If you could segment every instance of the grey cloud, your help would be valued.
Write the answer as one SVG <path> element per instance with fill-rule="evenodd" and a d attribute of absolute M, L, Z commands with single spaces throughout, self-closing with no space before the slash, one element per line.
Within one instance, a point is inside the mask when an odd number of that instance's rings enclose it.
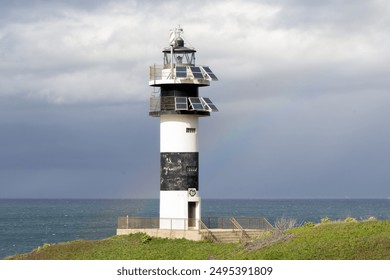
<path fill-rule="evenodd" d="M 157 197 L 159 184 L 159 121 L 148 117 L 148 99 L 152 90 L 148 86 L 148 66 L 162 61 L 161 49 L 167 45 L 168 29 L 179 23 L 183 26 L 185 39 L 197 49 L 197 63 L 209 65 L 221 80 L 201 90 L 201 95 L 210 97 L 221 111 L 209 118 L 200 119 L 201 197 L 345 197 L 388 197 L 388 142 L 390 135 L 385 128 L 389 126 L 388 94 L 389 82 L 385 74 L 389 72 L 388 37 L 385 27 L 389 17 L 384 1 L 295 1 L 204 1 L 178 5 L 179 1 L 80 1 L 17 1 L 3 4 L 0 32 L 0 195 L 10 197 Z"/>
<path fill-rule="evenodd" d="M 329 1 L 287 0 L 278 0 L 271 3 L 282 7 L 281 14 L 278 22 L 282 24 L 284 28 L 300 28 L 309 29 L 321 27 L 322 28 L 335 28 L 334 32 L 342 30 L 352 32 L 364 32 L 374 24 L 380 24 L 381 21 L 386 20 L 387 9 L 384 9 L 385 2 L 380 0 L 367 2 L 363 0 L 351 1 L 339 1 L 335 0 Z"/>
<path fill-rule="evenodd" d="M 1 101 L 0 140 L 0 175 L 1 197 L 102 197 L 119 197 L 125 193 L 130 192 L 139 197 L 150 196 L 154 185 L 149 182 L 154 179 L 158 182 L 158 164 L 152 165 L 153 161 L 158 160 L 158 153 L 152 151 L 158 149 L 158 129 L 144 112 L 143 104 L 119 104 L 70 106 L 48 105 L 41 102 L 22 102 L 2 97 Z M 149 176 L 143 170 L 153 170 L 154 176 Z M 138 177 L 134 174 L 143 174 Z"/>

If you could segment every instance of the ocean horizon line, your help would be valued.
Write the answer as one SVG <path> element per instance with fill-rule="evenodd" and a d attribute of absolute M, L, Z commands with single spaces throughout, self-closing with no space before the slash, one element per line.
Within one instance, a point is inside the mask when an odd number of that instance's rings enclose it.
<path fill-rule="evenodd" d="M 202 198 L 202 200 L 386 200 L 390 199 L 390 197 L 330 197 L 322 198 L 318 197 L 308 198 L 213 198 L 209 198 L 205 197 L 207 198 Z M 0 198 L 0 200 L 158 200 L 161 198 L 100 198 L 92 197 L 74 198 L 48 197 L 50 198 L 45 197 L 39 198 L 41 197 L 24 197 L 26 198 L 20 197 L 7 197 L 3 198 Z"/>

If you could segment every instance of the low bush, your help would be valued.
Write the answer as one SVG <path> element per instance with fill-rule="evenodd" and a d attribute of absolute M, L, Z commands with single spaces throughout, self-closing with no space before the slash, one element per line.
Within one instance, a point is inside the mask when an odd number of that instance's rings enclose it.
<path fill-rule="evenodd" d="M 289 218 L 283 217 L 282 218 L 278 218 L 275 222 L 275 227 L 277 230 L 284 231 L 291 229 L 295 227 L 297 223 L 297 220 L 293 218 Z"/>
<path fill-rule="evenodd" d="M 344 222 L 349 223 L 354 222 L 358 222 L 356 218 L 350 217 L 348 217 L 344 219 Z"/>

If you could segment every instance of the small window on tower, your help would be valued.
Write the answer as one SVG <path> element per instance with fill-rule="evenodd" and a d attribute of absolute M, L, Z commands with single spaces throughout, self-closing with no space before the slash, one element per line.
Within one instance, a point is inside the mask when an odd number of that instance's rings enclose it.
<path fill-rule="evenodd" d="M 196 128 L 186 128 L 186 133 L 196 133 Z"/>

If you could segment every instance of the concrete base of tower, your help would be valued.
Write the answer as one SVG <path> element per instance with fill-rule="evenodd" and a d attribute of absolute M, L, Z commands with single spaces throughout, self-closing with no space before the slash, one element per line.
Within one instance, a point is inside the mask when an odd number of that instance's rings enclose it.
<path fill-rule="evenodd" d="M 199 229 L 199 222 L 201 218 L 201 200 L 199 196 L 188 191 L 160 191 L 160 229 L 178 230 Z"/>
<path fill-rule="evenodd" d="M 144 228 L 146 229 L 117 229 L 116 235 L 126 235 L 140 233 L 145 233 L 150 236 L 155 237 L 161 238 L 178 239 L 182 239 L 182 238 L 190 240 L 199 241 L 203 239 L 205 237 L 203 237 L 201 232 L 197 230 L 178 230 L 158 229 L 150 229 Z"/>

